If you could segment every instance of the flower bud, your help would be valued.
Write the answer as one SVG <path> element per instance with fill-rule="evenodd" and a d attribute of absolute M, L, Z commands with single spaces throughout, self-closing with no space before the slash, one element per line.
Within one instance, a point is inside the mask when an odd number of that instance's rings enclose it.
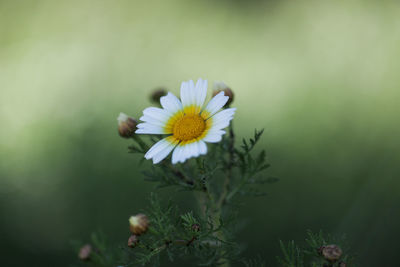
<path fill-rule="evenodd" d="M 341 248 L 336 245 L 328 245 L 320 248 L 321 253 L 324 257 L 326 260 L 334 262 L 338 260 L 341 256 L 342 255 L 342 251 Z"/>
<path fill-rule="evenodd" d="M 134 216 L 132 216 L 129 218 L 129 222 L 130 226 L 129 226 L 131 233 L 133 233 L 135 235 L 140 235 L 146 232 L 149 226 L 149 221 L 147 216 L 143 214 L 138 214 Z"/>
<path fill-rule="evenodd" d="M 192 230 L 192 231 L 197 232 L 201 231 L 200 230 L 200 225 L 196 223 L 191 226 Z"/>
<path fill-rule="evenodd" d="M 138 243 L 139 241 L 136 235 L 131 235 L 129 238 L 127 243 L 128 247 L 132 247 L 131 248 L 135 247 Z"/>
<path fill-rule="evenodd" d="M 133 136 L 136 130 L 137 122 L 136 120 L 123 113 L 120 113 L 117 119 L 118 121 L 118 131 L 121 137 L 128 138 Z"/>
<path fill-rule="evenodd" d="M 163 96 L 167 95 L 167 91 L 163 88 L 159 88 L 159 89 L 154 90 L 152 94 L 150 96 L 150 100 L 155 103 L 160 104 L 160 98 Z"/>
<path fill-rule="evenodd" d="M 84 246 L 80 248 L 80 250 L 78 254 L 78 258 L 81 260 L 86 261 L 84 260 L 89 260 L 92 250 L 92 248 L 90 244 L 88 244 L 84 245 Z"/>
<path fill-rule="evenodd" d="M 234 98 L 234 94 L 233 92 L 224 82 L 220 81 L 215 81 L 214 84 L 214 89 L 213 96 L 217 95 L 219 93 L 222 91 L 224 92 L 225 96 L 228 96 L 229 98 L 228 103 L 227 101 L 226 106 L 228 106 L 233 102 Z"/>

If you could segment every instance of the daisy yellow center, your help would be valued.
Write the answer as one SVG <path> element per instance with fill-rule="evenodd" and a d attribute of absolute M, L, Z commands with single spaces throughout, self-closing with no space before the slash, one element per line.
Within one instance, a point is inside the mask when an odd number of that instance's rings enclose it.
<path fill-rule="evenodd" d="M 173 136 L 177 139 L 181 141 L 186 141 L 194 139 L 200 136 L 204 131 L 206 126 L 205 122 L 203 118 L 197 114 L 195 115 L 185 115 L 181 118 L 175 122 L 173 129 Z"/>

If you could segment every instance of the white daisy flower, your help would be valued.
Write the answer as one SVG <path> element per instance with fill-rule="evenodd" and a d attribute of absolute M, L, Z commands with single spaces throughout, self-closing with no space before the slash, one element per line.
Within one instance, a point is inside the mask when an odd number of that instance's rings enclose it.
<path fill-rule="evenodd" d="M 167 95 L 160 98 L 162 108 L 151 107 L 147 108 L 143 111 L 143 115 L 140 119 L 143 123 L 138 124 L 136 134 L 162 134 L 168 136 L 153 145 L 145 155 L 145 159 L 152 159 L 154 164 L 158 163 L 168 156 L 173 149 L 172 159 L 172 163 L 184 162 L 191 157 L 196 157 L 207 153 L 207 149 L 206 142 L 213 143 L 221 141 L 222 135 L 226 133 L 223 129 L 227 127 L 232 119 L 235 112 L 236 108 L 230 108 L 219 111 L 225 105 L 229 98 L 221 92 L 214 96 L 205 107 L 203 107 L 207 92 L 207 80 L 199 79 L 195 86 L 192 80 L 186 82 L 182 82 L 180 91 L 181 101 L 173 94 L 169 92 Z"/>

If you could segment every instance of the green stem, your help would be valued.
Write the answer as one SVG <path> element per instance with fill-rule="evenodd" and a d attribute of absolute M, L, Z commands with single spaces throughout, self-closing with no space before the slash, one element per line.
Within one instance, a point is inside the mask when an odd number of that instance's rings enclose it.
<path fill-rule="evenodd" d="M 231 123 L 229 126 L 229 145 L 228 149 L 229 155 L 229 159 L 227 167 L 227 174 L 225 178 L 223 186 L 223 190 L 219 199 L 217 205 L 219 208 L 223 208 L 222 207 L 226 201 L 230 190 L 230 185 L 232 178 L 232 170 L 234 163 L 234 145 L 235 137 L 233 129 L 233 125 L 231 121 Z"/>
<path fill-rule="evenodd" d="M 132 137 L 134 141 L 136 141 L 139 145 L 143 151 L 147 151 L 149 147 L 148 146 L 141 138 L 139 135 L 135 134 Z"/>
<path fill-rule="evenodd" d="M 190 186 L 194 186 L 194 181 L 186 175 L 180 170 L 173 165 L 168 161 L 164 160 L 162 163 L 167 169 L 171 169 L 173 172 L 175 176 L 176 176 L 185 183 Z"/>

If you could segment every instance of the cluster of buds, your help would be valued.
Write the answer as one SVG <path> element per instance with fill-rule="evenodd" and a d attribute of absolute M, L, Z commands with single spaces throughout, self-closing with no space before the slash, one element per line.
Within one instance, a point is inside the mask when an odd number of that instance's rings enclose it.
<path fill-rule="evenodd" d="M 137 128 L 136 127 L 138 123 L 136 120 L 121 112 L 117 119 L 118 123 L 118 131 L 121 137 L 128 138 L 132 137 L 134 135 Z"/>
<path fill-rule="evenodd" d="M 319 253 L 327 260 L 332 262 L 336 262 L 341 256 L 343 252 L 342 253 L 342 249 L 339 246 L 335 245 L 332 244 L 332 245 L 323 246 L 318 249 Z"/>
<path fill-rule="evenodd" d="M 213 96 L 214 96 L 223 91 L 226 97 L 227 95 L 229 98 L 228 102 L 226 103 L 226 107 L 229 107 L 232 102 L 233 102 L 234 98 L 234 94 L 232 90 L 222 81 L 215 81 L 214 83 L 214 87 Z"/>

